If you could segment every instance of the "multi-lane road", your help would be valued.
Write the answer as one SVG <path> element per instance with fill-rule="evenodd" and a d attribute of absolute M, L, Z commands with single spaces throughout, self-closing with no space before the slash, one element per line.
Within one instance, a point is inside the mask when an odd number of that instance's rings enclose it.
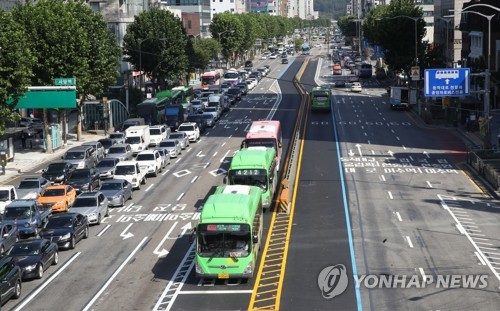
<path fill-rule="evenodd" d="M 449 131 L 422 126 L 410 113 L 389 110 L 385 89 L 373 78 L 362 82 L 363 92 L 356 95 L 343 88 L 334 89 L 333 113 L 307 113 L 300 143 L 296 191 L 293 197 L 290 226 L 283 244 L 286 255 L 270 299 L 276 305 L 277 299 L 281 310 L 452 310 L 460 309 L 495 310 L 500 308 L 498 295 L 500 266 L 499 219 L 497 204 L 482 193 L 461 169 L 465 156 L 462 140 Z M 3 308 L 18 310 L 245 310 L 260 298 L 251 293 L 266 281 L 264 277 L 247 281 L 235 280 L 225 281 L 199 280 L 194 277 L 193 247 L 187 236 L 200 215 L 199 210 L 216 185 L 221 185 L 231 157 L 237 150 L 251 122 L 262 119 L 280 120 L 283 128 L 283 151 L 288 148 L 302 98 L 292 82 L 307 57 L 298 56 L 288 65 L 281 65 L 279 60 L 266 60 L 271 66 L 271 73 L 196 143 L 192 144 L 158 177 L 150 179 L 126 206 L 113 209 L 100 226 L 91 227 L 90 238 L 79 243 L 74 251 L 61 251 L 59 264 L 48 269 L 43 279 L 24 282 L 21 299 L 8 301 Z M 421 280 L 453 275 L 487 275 L 487 286 L 483 288 L 437 288 L 435 283 L 423 288 L 370 288 L 363 283 L 357 287 L 353 279 L 362 275 L 415 277 Z M 331 63 L 317 54 L 326 54 L 324 50 L 314 49 L 301 78 L 304 89 L 309 92 L 316 84 L 332 84 Z M 338 296 L 328 299 L 318 285 L 318 276 L 325 267 L 342 265 L 349 281 Z M 265 231 L 269 231 L 272 213 L 265 213 Z M 35 175 L 43 168 L 38 167 L 27 175 Z"/>

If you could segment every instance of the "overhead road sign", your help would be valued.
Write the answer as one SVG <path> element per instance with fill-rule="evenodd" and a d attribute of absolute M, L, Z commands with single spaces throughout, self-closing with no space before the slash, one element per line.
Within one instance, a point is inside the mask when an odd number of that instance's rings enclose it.
<path fill-rule="evenodd" d="M 470 95 L 470 68 L 444 68 L 440 69 L 425 69 L 424 74 L 424 91 L 426 97 L 458 97 Z"/>

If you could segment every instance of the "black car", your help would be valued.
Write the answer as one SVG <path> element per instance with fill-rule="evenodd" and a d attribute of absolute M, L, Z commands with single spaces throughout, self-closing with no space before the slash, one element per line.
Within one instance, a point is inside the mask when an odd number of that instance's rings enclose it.
<path fill-rule="evenodd" d="M 52 183 L 65 183 L 69 175 L 76 169 L 73 165 L 73 164 L 66 162 L 54 162 L 56 163 L 52 163 L 46 168 L 48 169 L 43 170 L 42 177 L 43 177 L 48 180 Z"/>
<path fill-rule="evenodd" d="M 244 68 L 245 67 L 253 67 L 253 65 L 252 61 L 246 61 L 245 64 Z"/>
<path fill-rule="evenodd" d="M 11 298 L 18 299 L 21 295 L 21 286 L 22 272 L 19 266 L 15 263 L 14 258 L 8 256 L 0 257 L 0 298 L 1 296 L 0 306 L 4 303 Z"/>
<path fill-rule="evenodd" d="M 200 130 L 200 133 L 204 133 L 207 127 L 207 123 L 205 119 L 203 118 L 201 114 L 192 114 L 187 117 L 186 122 L 193 122 L 197 124 Z"/>
<path fill-rule="evenodd" d="M 78 193 L 85 192 L 90 192 L 99 187 L 100 185 L 100 175 L 99 170 L 91 168 L 93 169 L 79 169 L 75 170 L 71 173 L 67 179 L 66 183 L 74 188 Z"/>
<path fill-rule="evenodd" d="M 6 255 L 13 257 L 16 263 L 22 269 L 22 279 L 30 279 L 34 278 L 41 279 L 43 276 L 45 270 L 51 265 L 56 265 L 59 260 L 58 247 L 55 243 L 45 239 L 30 239 L 16 242 Z"/>
<path fill-rule="evenodd" d="M 236 101 L 240 101 L 241 100 L 242 92 L 240 88 L 238 87 L 233 87 L 229 89 L 227 93 L 229 95 L 233 95 Z"/>
<path fill-rule="evenodd" d="M 39 233 L 40 237 L 56 243 L 59 248 L 65 248 L 74 249 L 76 243 L 83 239 L 89 238 L 89 225 L 86 217 L 81 214 L 68 212 L 70 213 L 66 213 L 53 215 L 47 222 L 43 228 Z"/>
<path fill-rule="evenodd" d="M 247 84 L 244 82 L 240 83 L 239 84 L 238 82 L 237 87 L 239 87 L 242 93 L 242 95 L 247 95 L 248 91 L 248 84 Z"/>
<path fill-rule="evenodd" d="M 287 58 L 283 58 L 281 62 L 283 64 L 288 64 L 289 63 Z"/>
<path fill-rule="evenodd" d="M 334 82 L 334 86 L 337 87 L 345 87 L 346 85 L 346 84 L 345 80 L 337 80 Z"/>
<path fill-rule="evenodd" d="M 226 94 L 227 100 L 228 103 L 232 105 L 234 105 L 236 102 L 236 98 L 235 94 L 232 94 L 227 92 Z"/>

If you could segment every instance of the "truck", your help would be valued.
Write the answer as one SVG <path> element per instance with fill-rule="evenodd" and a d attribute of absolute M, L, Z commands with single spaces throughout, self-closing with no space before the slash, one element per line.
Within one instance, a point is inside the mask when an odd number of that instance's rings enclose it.
<path fill-rule="evenodd" d="M 166 123 L 172 130 L 176 130 L 178 126 L 184 122 L 184 118 L 185 116 L 184 112 L 184 108 L 182 104 L 171 104 L 173 105 L 166 106 L 165 109 L 165 113 Z"/>
<path fill-rule="evenodd" d="M 132 126 L 126 129 L 125 133 L 126 137 L 125 143 L 130 144 L 133 154 L 136 155 L 140 152 L 147 149 L 150 144 L 150 134 L 149 125 L 139 125 L 137 126 Z"/>
<path fill-rule="evenodd" d="M 392 86 L 390 89 L 390 104 L 392 110 L 400 109 L 404 109 L 408 110 L 416 104 L 416 90 L 411 90 L 407 87 Z"/>
<path fill-rule="evenodd" d="M 2 223 L 5 224 L 12 224 L 17 226 L 19 231 L 19 238 L 27 238 L 35 236 L 38 234 L 38 228 L 41 228 L 48 220 L 52 213 L 52 207 L 39 205 L 36 200 L 19 200 L 11 203 L 5 207 L 4 215 Z"/>
<path fill-rule="evenodd" d="M 3 185 L 5 186 L 0 186 L 0 214 L 3 214 L 4 212 L 5 207 L 14 201 L 18 199 L 18 196 L 15 187 L 12 185 Z"/>

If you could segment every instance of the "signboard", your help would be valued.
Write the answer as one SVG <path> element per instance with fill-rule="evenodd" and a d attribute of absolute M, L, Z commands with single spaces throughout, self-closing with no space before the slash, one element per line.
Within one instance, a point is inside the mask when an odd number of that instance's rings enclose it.
<path fill-rule="evenodd" d="M 411 80 L 416 81 L 416 80 L 420 80 L 420 70 L 419 66 L 412 66 L 410 72 Z"/>
<path fill-rule="evenodd" d="M 46 90 L 44 91 L 27 91 L 24 96 L 19 98 L 19 102 L 16 106 L 16 109 L 27 108 L 33 109 L 52 108 L 76 108 L 76 90 Z"/>
<path fill-rule="evenodd" d="M 76 78 L 57 78 L 55 79 L 54 80 L 54 84 L 57 86 L 72 86 L 76 85 Z"/>
<path fill-rule="evenodd" d="M 426 97 L 457 97 L 470 95 L 470 68 L 444 68 L 442 69 L 426 69 L 424 72 L 424 91 Z"/>

